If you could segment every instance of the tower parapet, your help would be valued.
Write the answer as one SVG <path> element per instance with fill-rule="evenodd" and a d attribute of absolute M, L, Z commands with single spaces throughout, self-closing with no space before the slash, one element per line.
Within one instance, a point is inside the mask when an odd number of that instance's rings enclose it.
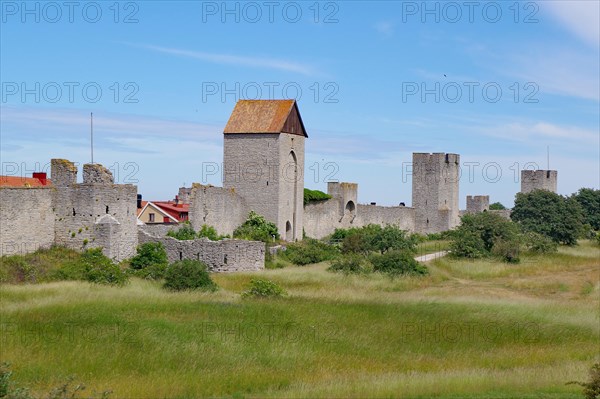
<path fill-rule="evenodd" d="M 76 184 L 77 182 L 77 172 L 78 174 L 77 166 L 72 162 L 65 159 L 51 159 L 51 177 L 53 185 L 57 187 L 64 187 Z"/>
<path fill-rule="evenodd" d="M 527 193 L 539 189 L 545 190 L 553 192 L 557 192 L 557 170 L 521 170 L 521 193 Z"/>
<path fill-rule="evenodd" d="M 489 210 L 489 196 L 485 195 L 479 196 L 467 196 L 466 201 L 467 208 L 466 209 L 467 213 L 477 213 L 487 211 Z"/>

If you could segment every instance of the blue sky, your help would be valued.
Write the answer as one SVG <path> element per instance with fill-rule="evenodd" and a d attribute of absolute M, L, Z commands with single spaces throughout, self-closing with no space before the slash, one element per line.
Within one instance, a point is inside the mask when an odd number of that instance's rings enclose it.
<path fill-rule="evenodd" d="M 446 2 L 375 1 L 315 2 L 160 2 L 1 2 L 1 142 L 2 174 L 29 174 L 35 169 L 46 169 L 51 158 L 66 158 L 83 164 L 90 161 L 89 114 L 94 112 L 95 160 L 112 169 L 118 182 L 135 182 L 146 199 L 172 199 L 180 186 L 198 182 L 220 185 L 219 177 L 202 174 L 222 161 L 222 131 L 237 99 L 297 97 L 309 138 L 306 145 L 305 186 L 324 190 L 329 179 L 359 183 L 359 201 L 391 205 L 411 200 L 411 152 L 459 152 L 463 170 L 460 189 L 462 207 L 466 195 L 486 194 L 510 206 L 519 187 L 519 170 L 536 166 L 545 170 L 550 147 L 550 167 L 559 171 L 558 191 L 567 195 L 582 187 L 600 187 L 600 60 L 599 5 L 598 1 Z"/>

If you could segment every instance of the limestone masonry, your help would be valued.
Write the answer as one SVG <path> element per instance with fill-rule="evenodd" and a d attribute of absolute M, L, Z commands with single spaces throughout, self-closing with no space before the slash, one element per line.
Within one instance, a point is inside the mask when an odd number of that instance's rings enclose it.
<path fill-rule="evenodd" d="M 224 130 L 223 187 L 196 184 L 178 189 L 179 200 L 189 205 L 189 220 L 194 229 L 198 230 L 204 225 L 213 226 L 221 235 L 230 234 L 245 221 L 251 209 L 277 225 L 282 240 L 291 241 L 302 240 L 303 235 L 319 238 L 329 235 L 337 228 L 359 227 L 371 224 L 385 225 L 393 224 L 411 232 L 432 233 L 448 230 L 458 226 L 461 214 L 489 211 L 490 198 L 486 195 L 467 196 L 467 211 L 459 211 L 460 155 L 447 153 L 413 153 L 412 207 L 367 205 L 358 203 L 358 184 L 329 182 L 326 190 L 332 199 L 303 204 L 305 141 L 308 137 L 295 100 L 243 100 L 238 102 Z M 235 240 L 212 241 L 206 240 L 178 241 L 165 235 L 174 226 L 137 226 L 137 187 L 129 184 L 114 184 L 112 173 L 100 164 L 84 164 L 83 169 L 83 183 L 77 183 L 78 170 L 73 162 L 54 158 L 51 162 L 51 183 L 46 181 L 45 174 L 36 172 L 41 184 L 0 184 L 0 255 L 27 253 L 53 245 L 61 245 L 78 250 L 100 247 L 106 255 L 117 261 L 133 257 L 139 242 L 159 241 L 165 246 L 170 261 L 196 259 L 206 262 L 212 271 L 250 271 L 264 268 L 265 247 L 263 243 Z M 557 191 L 557 170 L 524 170 L 521 175 L 521 193 L 538 189 Z M 498 212 L 509 218 L 510 210 Z"/>
<path fill-rule="evenodd" d="M 527 193 L 539 189 L 555 192 L 557 191 L 557 171 L 553 170 L 523 170 L 521 173 L 521 193 Z"/>

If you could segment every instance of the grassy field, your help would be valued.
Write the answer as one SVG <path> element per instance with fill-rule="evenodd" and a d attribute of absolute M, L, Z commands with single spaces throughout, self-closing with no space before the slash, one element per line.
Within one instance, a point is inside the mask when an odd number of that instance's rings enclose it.
<path fill-rule="evenodd" d="M 16 383 L 45 393 L 71 375 L 88 386 L 87 392 L 111 389 L 115 398 L 264 397 L 284 397 L 539 398 L 582 398 L 578 386 L 564 384 L 572 380 L 586 380 L 589 367 L 600 358 L 600 250 L 586 241 L 576 248 L 561 248 L 560 253 L 552 256 L 523 256 L 519 266 L 487 261 L 466 262 L 443 258 L 430 262 L 430 276 L 392 279 L 381 275 L 347 276 L 326 272 L 327 263 L 253 273 L 213 275 L 221 289 L 215 293 L 168 293 L 157 283 L 134 279 L 122 289 L 79 282 L 60 282 L 32 285 L 4 285 L 0 287 L 2 338 L 0 360 L 11 362 Z M 283 285 L 289 295 L 284 299 L 242 300 L 239 295 L 257 275 Z"/>

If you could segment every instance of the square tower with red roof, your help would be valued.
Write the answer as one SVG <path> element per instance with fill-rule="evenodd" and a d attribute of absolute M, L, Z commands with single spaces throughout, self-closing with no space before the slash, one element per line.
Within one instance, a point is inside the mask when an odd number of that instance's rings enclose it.
<path fill-rule="evenodd" d="M 303 205 L 305 141 L 307 134 L 295 100 L 241 100 L 236 105 L 224 130 L 224 149 L 223 182 L 224 188 L 233 190 L 245 200 L 248 207 L 277 225 L 281 237 L 288 241 L 302 240 L 303 227 Z"/>

